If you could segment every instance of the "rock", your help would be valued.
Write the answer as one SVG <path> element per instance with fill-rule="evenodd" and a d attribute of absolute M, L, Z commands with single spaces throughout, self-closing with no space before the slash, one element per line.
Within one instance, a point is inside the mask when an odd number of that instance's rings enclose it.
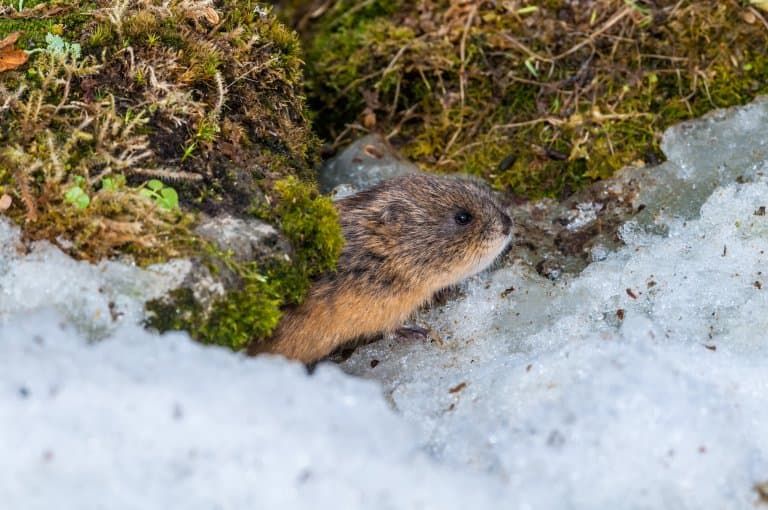
<path fill-rule="evenodd" d="M 283 256 L 290 252 L 290 244 L 274 227 L 258 219 L 253 218 L 245 219 L 236 218 L 230 215 L 223 215 L 215 217 L 203 217 L 195 230 L 196 234 L 215 243 L 221 252 L 231 252 L 236 262 L 247 262 L 275 256 Z"/>
<path fill-rule="evenodd" d="M 330 193 L 337 187 L 341 185 L 350 185 L 359 190 L 370 187 L 381 181 L 397 176 L 420 171 L 418 167 L 400 154 L 379 134 L 369 134 L 353 143 L 337 155 L 323 164 L 319 171 L 319 181 L 321 192 Z M 349 194 L 349 188 L 345 188 L 343 194 Z M 343 195 L 340 191 L 338 199 Z"/>

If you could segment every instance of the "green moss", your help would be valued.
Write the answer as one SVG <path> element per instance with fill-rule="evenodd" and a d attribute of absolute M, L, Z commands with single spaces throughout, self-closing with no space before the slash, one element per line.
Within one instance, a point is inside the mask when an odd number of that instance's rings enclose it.
<path fill-rule="evenodd" d="M 45 47 L 45 36 L 49 33 L 73 39 L 87 22 L 91 20 L 89 10 L 95 8 L 96 4 L 92 2 L 61 1 L 52 6 L 52 15 L 17 18 L 9 16 L 0 16 L 0 38 L 10 33 L 19 31 L 21 34 L 19 46 L 28 49 L 39 47 Z M 23 5 L 25 11 L 42 4 L 51 4 L 44 0 L 24 0 Z M 0 6 L 12 6 L 15 10 L 18 6 L 18 0 L 1 0 Z"/>
<path fill-rule="evenodd" d="M 189 330 L 191 324 L 195 324 L 195 318 L 200 316 L 203 312 L 202 306 L 195 298 L 193 290 L 186 287 L 173 290 L 162 300 L 152 300 L 147 306 L 150 315 L 147 321 L 147 325 L 163 332 L 181 330 Z"/>
<path fill-rule="evenodd" d="M 196 302 L 198 281 L 153 304 L 153 326 L 161 330 L 184 328 L 199 340 L 240 348 L 253 338 L 264 338 L 275 328 L 284 305 L 302 300 L 312 277 L 333 266 L 342 243 L 334 207 L 311 184 L 319 143 L 310 128 L 302 90 L 302 55 L 297 35 L 277 20 L 263 3 L 245 0 L 222 0 L 215 3 L 153 0 L 139 3 L 113 0 L 79 4 L 68 0 L 44 5 L 57 8 L 51 19 L 0 19 L 0 37 L 18 29 L 25 31 L 18 48 L 33 49 L 28 64 L 0 75 L 0 172 L 0 188 L 13 197 L 12 207 L 3 213 L 19 222 L 27 239 L 49 239 L 76 257 L 93 261 L 130 254 L 140 264 L 165 261 L 176 256 L 191 256 L 211 269 L 216 288 L 224 290 L 215 301 Z M 218 252 L 192 230 L 198 212 L 245 217 L 254 206 L 293 243 L 292 259 L 262 257 L 257 260 L 236 261 L 231 254 Z M 167 210 L 140 192 L 150 179 L 159 179 L 177 191 L 181 209 Z M 82 48 L 81 56 L 45 50 L 48 32 Z"/>
<path fill-rule="evenodd" d="M 68 2 L 40 5 L 54 10 L 40 11 L 41 16 L 53 13 L 51 19 L 36 19 L 32 3 L 25 3 L 24 19 L 0 19 L 0 36 L 23 24 L 24 36 L 16 45 L 35 49 L 27 66 L 0 75 L 0 93 L 12 97 L 10 107 L 1 112 L 0 148 L 5 147 L 4 169 L 20 181 L 10 215 L 27 223 L 27 232 L 33 239 L 54 234 L 54 228 L 37 229 L 33 223 L 41 210 L 63 206 L 57 196 L 73 175 L 85 177 L 92 192 L 98 192 L 100 179 L 118 170 L 135 186 L 153 177 L 174 183 L 187 210 L 243 214 L 254 199 L 270 192 L 269 183 L 287 175 L 310 176 L 318 143 L 309 128 L 300 87 L 302 78 L 300 52 L 297 36 L 272 17 L 267 9 L 256 2 L 228 0 L 212 6 L 179 1 L 128 3 L 108 2 L 79 4 Z M 82 46 L 82 58 L 61 63 L 49 58 L 44 45 L 47 33 L 59 34 L 67 41 Z M 131 134 L 121 132 L 120 118 L 134 113 L 146 121 L 132 127 Z M 49 170 L 40 169 L 33 175 L 23 175 L 23 165 L 29 159 L 43 161 Z M 106 251 L 84 251 L 73 254 L 94 260 Z M 58 160 L 67 170 L 52 171 Z M 63 230 L 64 238 L 77 234 Z M 121 247 L 106 253 L 119 254 Z M 149 217 L 144 226 L 154 224 Z M 83 161 L 96 164 L 89 168 Z"/>
<path fill-rule="evenodd" d="M 260 218 L 278 221 L 282 230 L 293 246 L 291 261 L 275 260 L 264 262 L 237 262 L 230 255 L 208 247 L 205 263 L 214 272 L 227 272 L 237 278 L 239 284 L 223 298 L 217 299 L 206 311 L 193 297 L 190 291 L 182 289 L 172 294 L 169 299 L 155 301 L 147 307 L 154 313 L 149 325 L 159 330 L 184 329 L 203 342 L 224 345 L 234 349 L 242 348 L 252 341 L 266 339 L 280 321 L 282 305 L 301 302 L 306 294 L 311 278 L 334 268 L 343 243 L 337 213 L 329 198 L 320 195 L 314 186 L 291 177 L 275 182 L 273 205 L 258 204 L 253 210 Z"/>
<path fill-rule="evenodd" d="M 195 298 L 191 289 L 183 288 L 173 291 L 166 298 L 150 302 L 146 307 L 151 313 L 147 324 L 160 331 L 177 330 L 186 330 L 195 338 L 203 342 L 224 345 L 234 349 L 245 347 L 253 338 L 264 338 L 276 327 L 281 316 L 280 305 L 285 301 L 280 289 L 284 284 L 277 280 L 265 277 L 259 263 L 235 263 L 229 255 L 211 249 L 205 261 L 214 271 L 229 270 L 239 278 L 240 284 L 236 290 L 231 290 L 223 297 L 214 301 L 207 310 Z"/>
<path fill-rule="evenodd" d="M 662 156 L 659 145 L 662 131 L 672 124 L 697 116 L 715 108 L 742 104 L 768 90 L 768 33 L 745 2 L 693 2 L 657 3 L 645 8 L 619 0 L 599 0 L 582 10 L 564 1 L 538 2 L 538 9 L 520 14 L 512 3 L 459 3 L 443 0 L 421 4 L 402 0 L 363 2 L 335 0 L 317 20 L 288 0 L 289 12 L 301 21 L 307 46 L 309 100 L 322 120 L 321 135 L 340 144 L 358 135 L 347 127 L 361 126 L 375 114 L 377 130 L 393 134 L 392 141 L 424 168 L 437 171 L 465 171 L 486 177 L 498 187 L 529 196 L 559 196 L 597 179 L 607 178 L 624 165 L 658 160 Z"/>
<path fill-rule="evenodd" d="M 291 243 L 294 250 L 290 267 L 278 266 L 272 273 L 292 282 L 283 289 L 290 302 L 296 303 L 301 301 L 308 287 L 308 279 L 334 269 L 343 244 L 343 239 L 338 221 L 338 215 L 330 199 L 319 194 L 316 188 L 292 177 L 276 182 L 274 189 L 278 197 L 277 203 L 268 213 L 262 209 L 257 214 L 263 218 L 279 222 L 281 229 Z"/>
<path fill-rule="evenodd" d="M 279 307 L 284 304 L 299 303 L 303 300 L 309 288 L 311 278 L 334 269 L 343 244 L 343 239 L 338 221 L 338 215 L 330 199 L 319 194 L 314 186 L 298 180 L 292 176 L 274 183 L 275 196 L 271 207 L 259 205 L 254 208 L 254 213 L 263 219 L 277 221 L 293 248 L 290 262 L 274 261 L 257 267 L 253 265 L 231 265 L 243 279 L 243 288 L 215 305 L 208 321 L 202 328 L 202 337 L 210 339 L 227 339 L 227 345 L 236 348 L 242 347 L 252 340 L 266 339 L 277 324 L 280 316 Z"/>

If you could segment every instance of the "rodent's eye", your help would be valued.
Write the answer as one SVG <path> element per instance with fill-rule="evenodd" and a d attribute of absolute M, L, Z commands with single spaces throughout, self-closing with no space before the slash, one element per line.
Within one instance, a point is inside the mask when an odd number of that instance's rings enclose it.
<path fill-rule="evenodd" d="M 461 210 L 455 214 L 454 218 L 456 223 L 463 226 L 469 224 L 472 220 L 472 215 L 468 212 L 464 210 Z"/>

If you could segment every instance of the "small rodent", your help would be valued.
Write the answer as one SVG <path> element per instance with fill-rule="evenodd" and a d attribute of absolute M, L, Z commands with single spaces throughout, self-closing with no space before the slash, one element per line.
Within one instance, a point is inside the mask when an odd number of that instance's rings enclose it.
<path fill-rule="evenodd" d="M 312 284 L 308 297 L 302 304 L 287 310 L 271 339 L 264 343 L 252 342 L 248 354 L 263 352 L 276 353 L 307 363 L 317 361 L 349 341 L 396 329 L 420 306 L 428 301 L 436 292 L 484 269 L 499 255 L 510 239 L 512 222 L 489 191 L 469 180 L 422 174 L 411 174 L 384 181 L 373 187 L 336 202 L 345 243 L 342 249 L 335 273 L 328 273 Z"/>

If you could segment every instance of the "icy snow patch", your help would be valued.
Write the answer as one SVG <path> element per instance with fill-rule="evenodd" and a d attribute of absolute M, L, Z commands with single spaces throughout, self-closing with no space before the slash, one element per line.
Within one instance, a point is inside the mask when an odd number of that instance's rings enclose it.
<path fill-rule="evenodd" d="M 24 257 L 20 256 L 19 229 L 0 216 L 0 320 L 44 307 L 54 307 L 75 324 L 91 340 L 104 338 L 121 322 L 136 324 L 144 317 L 144 302 L 162 296 L 171 289 L 178 287 L 189 270 L 190 262 L 186 260 L 177 260 L 143 269 L 127 264 L 110 261 L 103 261 L 96 265 L 83 261 L 75 261 L 50 243 L 44 242 L 33 243 Z"/>
<path fill-rule="evenodd" d="M 0 445 L 0 500 L 3 508 L 18 510 L 77 509 L 282 509 L 301 508 L 368 509 L 411 508 L 465 508 L 468 500 L 489 508 L 502 492 L 503 486 L 493 479 L 453 472 L 434 463 L 416 448 L 417 435 L 385 405 L 377 385 L 345 376 L 335 367 L 321 367 L 311 379 L 302 366 L 275 358 L 247 359 L 223 349 L 195 344 L 184 334 L 153 335 L 135 327 L 119 327 L 109 339 L 87 347 L 77 332 L 61 325 L 59 315 L 44 310 L 0 326 Z"/>
<path fill-rule="evenodd" d="M 723 187 L 706 203 L 700 220 L 674 225 L 668 238 L 650 236 L 592 265 L 579 277 L 556 285 L 523 266 L 500 270 L 477 280 L 466 289 L 467 296 L 422 316 L 421 320 L 435 328 L 443 346 L 389 340 L 357 351 L 347 365 L 347 370 L 382 382 L 396 409 L 422 430 L 429 451 L 446 464 L 467 467 L 503 478 L 516 494 L 536 494 L 534 501 L 566 501 L 574 508 L 642 507 L 647 508 L 749 508 L 756 497 L 752 487 L 768 478 L 768 318 L 768 295 L 754 283 L 762 280 L 768 246 L 768 218 L 753 215 L 756 207 L 768 199 L 768 183 Z M 723 258 L 723 242 L 730 247 Z"/>
<path fill-rule="evenodd" d="M 649 207 L 621 229 L 626 248 L 603 254 L 578 276 L 566 275 L 554 284 L 522 264 L 475 278 L 464 287 L 464 297 L 419 315 L 417 322 L 432 327 L 438 343 L 412 343 L 391 339 L 359 349 L 345 364 L 345 371 L 381 382 L 395 409 L 422 430 L 427 450 L 443 462 L 500 477 L 523 502 L 559 501 L 558 508 L 751 508 L 757 497 L 754 486 L 768 480 L 768 249 L 768 186 L 766 179 L 768 108 L 764 102 L 672 129 L 663 142 L 671 160 L 659 169 L 638 171 L 649 176 L 639 201 Z"/>
<path fill-rule="evenodd" d="M 576 205 L 576 210 L 571 212 L 568 218 L 569 222 L 567 226 L 568 230 L 576 230 L 596 220 L 599 206 L 598 204 L 590 203 L 581 203 Z"/>
<path fill-rule="evenodd" d="M 197 509 L 304 508 L 478 508 L 608 508 L 751 509 L 758 496 L 754 486 L 768 481 L 768 328 L 765 268 L 768 233 L 766 163 L 768 156 L 768 107 L 764 101 L 669 130 L 663 144 L 670 160 L 658 169 L 637 171 L 632 177 L 643 181 L 638 201 L 647 207 L 620 230 L 626 247 L 602 253 L 581 273 L 550 282 L 522 263 L 472 279 L 464 288 L 464 296 L 418 316 L 435 329 L 435 342 L 382 341 L 357 350 L 341 368 L 377 383 L 343 374 L 338 367 L 322 364 L 310 378 L 300 366 L 274 357 L 246 358 L 221 349 L 196 345 L 185 334 L 153 335 L 133 325 L 141 318 L 142 303 L 183 272 L 166 267 L 143 270 L 107 262 L 96 266 L 70 260 L 49 244 L 37 244 L 27 256 L 17 252 L 18 231 L 0 222 L 0 505 L 12 509 L 181 508 Z"/>

